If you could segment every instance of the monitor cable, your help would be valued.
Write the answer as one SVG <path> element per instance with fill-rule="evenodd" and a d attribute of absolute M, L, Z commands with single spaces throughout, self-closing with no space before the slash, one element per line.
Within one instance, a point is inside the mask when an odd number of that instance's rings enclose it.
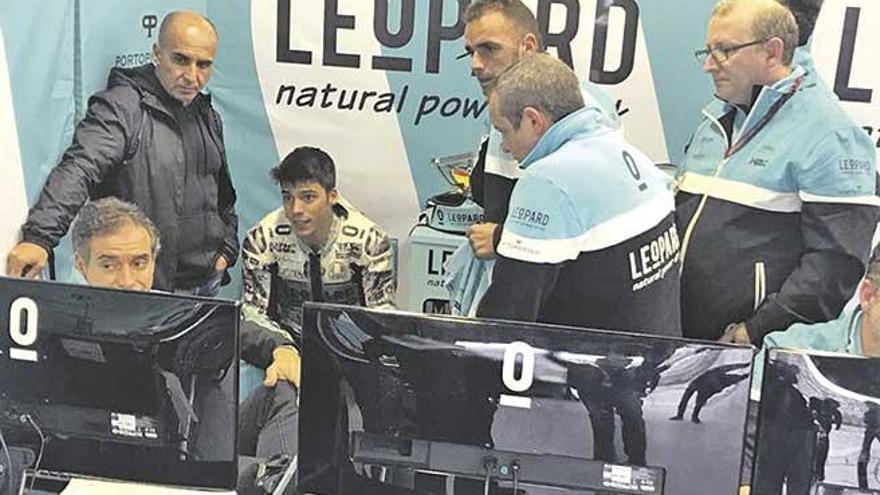
<path fill-rule="evenodd" d="M 44 451 L 45 450 L 46 438 L 39 426 L 30 414 L 24 414 L 20 416 L 19 420 L 23 423 L 27 422 L 36 432 L 40 438 L 40 449 L 35 462 L 33 469 L 34 474 L 31 478 L 30 484 L 26 493 L 31 493 L 37 476 L 36 475 L 39 469 Z"/>
<path fill-rule="evenodd" d="M 511 462 L 511 468 L 513 480 L 513 494 L 518 495 L 519 491 L 518 490 L 519 475 L 518 474 L 520 470 L 520 465 L 518 461 Z"/>
<path fill-rule="evenodd" d="M 484 486 L 483 495 L 489 495 L 491 483 L 492 473 L 495 469 L 497 465 L 497 460 L 493 457 L 489 456 L 483 459 L 483 467 L 486 472 L 486 477 L 484 482 Z"/>

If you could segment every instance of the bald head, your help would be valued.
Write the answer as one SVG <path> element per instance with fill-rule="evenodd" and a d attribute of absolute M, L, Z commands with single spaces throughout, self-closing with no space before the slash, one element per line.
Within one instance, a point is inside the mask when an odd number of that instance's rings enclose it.
<path fill-rule="evenodd" d="M 164 17 L 159 29 L 159 44 L 163 45 L 169 42 L 170 37 L 176 37 L 181 32 L 191 29 L 197 31 L 200 35 L 213 37 L 215 45 L 218 37 L 215 27 L 212 22 L 203 16 L 193 11 L 184 10 L 171 12 Z"/>
<path fill-rule="evenodd" d="M 213 24 L 201 15 L 190 11 L 177 11 L 167 15 L 161 24 L 158 43 L 153 45 L 153 54 L 156 75 L 167 93 L 173 98 L 185 105 L 189 105 L 207 84 L 212 74 L 218 36 Z"/>
<path fill-rule="evenodd" d="M 782 61 L 787 66 L 791 64 L 794 51 L 798 44 L 798 27 L 792 12 L 777 0 L 723 0 L 715 6 L 712 15 L 713 20 L 720 18 L 734 18 L 741 21 L 749 28 L 754 39 L 767 40 L 778 39 L 783 43 Z"/>

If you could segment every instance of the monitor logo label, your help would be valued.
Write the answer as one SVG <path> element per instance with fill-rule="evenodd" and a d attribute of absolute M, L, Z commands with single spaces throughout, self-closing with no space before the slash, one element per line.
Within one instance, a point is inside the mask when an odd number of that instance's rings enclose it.
<path fill-rule="evenodd" d="M 29 348 L 36 342 L 38 333 L 38 309 L 36 303 L 28 297 L 19 297 L 11 303 L 9 313 L 9 335 L 14 345 L 22 347 L 11 347 L 8 352 L 12 360 L 38 362 L 38 354 L 36 350 Z"/>
<path fill-rule="evenodd" d="M 535 359 L 535 350 L 528 344 L 520 341 L 516 341 L 509 344 L 505 350 L 502 368 L 502 381 L 505 387 L 511 391 L 519 393 L 525 392 L 530 389 L 534 381 Z M 527 409 L 531 408 L 531 398 L 523 396 L 504 394 L 500 394 L 500 405 Z M 519 376 L 516 375 L 517 364 L 519 364 L 520 370 Z"/>

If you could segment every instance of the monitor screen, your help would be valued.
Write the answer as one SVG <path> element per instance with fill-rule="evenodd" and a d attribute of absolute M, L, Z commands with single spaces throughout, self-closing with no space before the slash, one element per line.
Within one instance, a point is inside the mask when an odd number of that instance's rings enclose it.
<path fill-rule="evenodd" d="M 37 455 L 36 470 L 194 487 L 234 488 L 236 475 L 237 358 L 238 306 L 234 302 L 149 292 L 132 292 L 0 277 L 0 349 L 0 427 L 8 444 L 32 449 Z"/>
<path fill-rule="evenodd" d="M 546 325 L 411 314 L 331 305 L 307 304 L 305 310 L 298 481 L 300 492 L 324 495 L 361 494 L 514 494 L 519 495 L 617 493 L 696 495 L 737 493 L 750 380 L 752 349 L 644 335 L 625 334 Z"/>
<path fill-rule="evenodd" d="M 759 413 L 757 453 L 752 493 L 758 495 L 782 493 L 782 487 L 789 494 L 880 494 L 880 360 L 842 355 L 814 354 L 772 349 L 767 353 Z"/>

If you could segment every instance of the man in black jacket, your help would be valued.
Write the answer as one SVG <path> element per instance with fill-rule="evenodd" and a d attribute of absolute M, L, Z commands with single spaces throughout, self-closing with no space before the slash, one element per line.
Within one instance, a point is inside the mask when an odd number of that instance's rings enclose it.
<path fill-rule="evenodd" d="M 235 263 L 238 255 L 237 218 L 234 207 L 236 197 L 227 164 L 220 118 L 212 107 L 209 95 L 200 93 L 211 77 L 218 38 L 213 25 L 205 18 L 193 12 L 182 11 L 169 14 L 162 22 L 158 43 L 153 46 L 153 64 L 135 68 L 111 70 L 107 89 L 91 97 L 85 119 L 78 125 L 71 145 L 50 174 L 22 229 L 22 240 L 8 255 L 6 269 L 7 275 L 35 277 L 47 264 L 51 252 L 65 234 L 80 208 L 90 198 L 116 196 L 136 204 L 154 221 L 162 235 L 164 246 L 156 261 L 154 288 L 183 291 L 205 295 L 215 295 L 228 268 Z"/>

